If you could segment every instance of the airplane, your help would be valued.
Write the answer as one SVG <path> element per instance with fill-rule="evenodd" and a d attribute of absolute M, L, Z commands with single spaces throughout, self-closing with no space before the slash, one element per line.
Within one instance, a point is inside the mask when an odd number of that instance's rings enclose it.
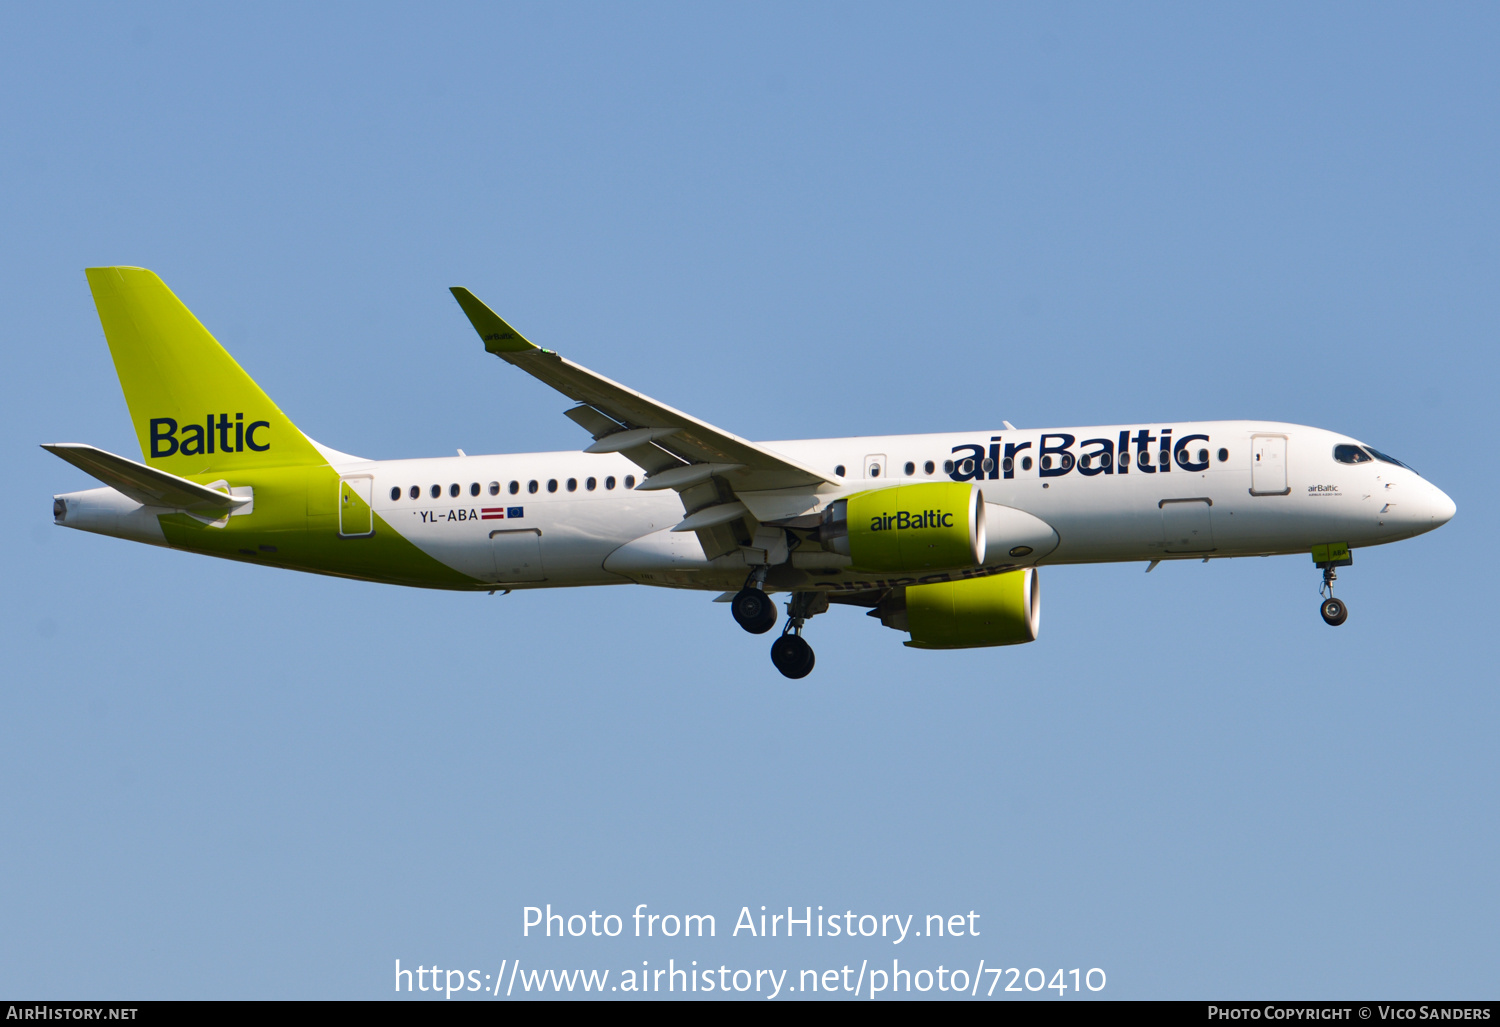
<path fill-rule="evenodd" d="M 631 583 L 714 592 L 748 633 L 766 634 L 778 621 L 775 594 L 785 595 L 786 622 L 771 648 L 772 664 L 789 679 L 805 678 L 816 662 L 804 624 L 835 606 L 860 608 L 921 650 L 1025 644 L 1038 638 L 1040 565 L 1185 560 L 1309 553 L 1322 573 L 1320 613 L 1330 626 L 1344 624 L 1349 608 L 1332 594 L 1337 569 L 1351 565 L 1353 549 L 1411 538 L 1445 524 L 1456 512 L 1454 501 L 1400 460 L 1348 436 L 1314 427 L 1267 421 L 1158 422 L 1026 430 L 1009 425 L 973 432 L 750 442 L 623 386 L 529 341 L 465 288 L 450 290 L 487 351 L 571 399 L 565 415 L 592 437 L 581 451 L 374 461 L 331 449 L 302 434 L 155 273 L 119 265 L 85 271 L 142 451 L 140 461 L 75 442 L 42 447 L 102 482 L 104 487 L 53 496 L 57 525 L 249 563 L 407 586 L 486 592 Z"/>

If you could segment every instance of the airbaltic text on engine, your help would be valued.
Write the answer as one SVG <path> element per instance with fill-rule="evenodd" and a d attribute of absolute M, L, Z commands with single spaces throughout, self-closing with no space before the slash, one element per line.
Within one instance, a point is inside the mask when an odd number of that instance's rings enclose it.
<path fill-rule="evenodd" d="M 916 514 L 903 510 L 893 514 L 876 515 L 871 518 L 871 531 L 922 529 L 953 526 L 953 514 L 934 510 L 929 510 Z"/>

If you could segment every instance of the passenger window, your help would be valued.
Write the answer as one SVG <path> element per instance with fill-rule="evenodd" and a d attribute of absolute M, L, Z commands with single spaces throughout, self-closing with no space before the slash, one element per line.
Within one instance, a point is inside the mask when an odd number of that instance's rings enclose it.
<path fill-rule="evenodd" d="M 1087 469 L 1090 467 L 1091 457 L 1089 454 L 1084 454 L 1079 459 L 1079 465 L 1080 469 Z"/>
<path fill-rule="evenodd" d="M 577 490 L 577 478 L 569 478 L 567 481 L 567 491 L 574 492 Z"/>
<path fill-rule="evenodd" d="M 556 479 L 549 479 L 547 486 L 548 493 L 555 493 L 558 487 L 558 483 Z"/>
<path fill-rule="evenodd" d="M 1333 454 L 1336 461 L 1346 464 L 1356 464 L 1364 462 L 1370 462 L 1370 456 L 1357 446 L 1346 444 L 1341 444 L 1334 447 Z"/>
<path fill-rule="evenodd" d="M 1041 460 L 1041 467 L 1044 469 L 1050 469 L 1052 465 L 1052 458 L 1049 456 L 1044 456 Z"/>
<path fill-rule="evenodd" d="M 585 486 L 587 491 L 595 491 L 597 484 L 597 480 L 593 477 L 586 478 Z"/>
<path fill-rule="evenodd" d="M 499 482 L 490 482 L 488 486 L 489 495 L 498 495 L 500 492 L 500 486 Z"/>
<path fill-rule="evenodd" d="M 928 475 L 934 474 L 935 469 L 935 465 L 933 461 L 930 460 L 925 462 L 924 467 L 924 472 Z"/>
<path fill-rule="evenodd" d="M 616 479 L 612 476 L 607 476 L 605 480 L 605 486 L 606 490 L 613 490 L 616 485 Z"/>
<path fill-rule="evenodd" d="M 432 484 L 430 491 L 431 497 L 434 499 L 440 498 L 442 491 L 441 486 L 437 484 Z"/>
<path fill-rule="evenodd" d="M 835 466 L 835 474 L 839 477 L 844 477 L 846 473 L 846 469 L 844 465 L 840 464 Z"/>
<path fill-rule="evenodd" d="M 1032 459 L 1029 455 L 1022 458 L 1022 469 L 1029 471 L 1032 467 Z"/>
<path fill-rule="evenodd" d="M 1012 472 L 1014 467 L 1014 462 L 1012 457 L 1005 457 L 1002 461 L 1002 469 L 1006 472 Z"/>
<path fill-rule="evenodd" d="M 987 473 L 992 472 L 994 468 L 994 462 L 991 458 L 987 457 L 983 459 L 981 466 L 984 472 Z"/>
<path fill-rule="evenodd" d="M 480 494 L 481 488 L 479 482 L 473 482 L 470 487 L 470 495 L 476 497 Z"/>
<path fill-rule="evenodd" d="M 904 467 L 904 472 L 907 477 L 915 475 L 915 463 L 908 461 Z"/>
<path fill-rule="evenodd" d="M 954 469 L 954 462 L 950 459 L 944 461 L 943 468 L 945 473 L 952 473 Z"/>
<path fill-rule="evenodd" d="M 419 498 L 421 493 L 420 487 L 415 485 L 410 487 L 409 494 L 411 499 L 415 500 Z"/>
<path fill-rule="evenodd" d="M 390 491 L 390 497 L 393 502 L 398 501 L 401 497 L 401 490 L 399 486 L 397 487 L 392 487 Z"/>
<path fill-rule="evenodd" d="M 1220 448 L 1217 455 L 1220 463 L 1226 462 L 1229 458 L 1229 451 L 1225 448 Z"/>
<path fill-rule="evenodd" d="M 459 495 L 461 490 L 460 485 L 456 483 L 451 483 L 449 492 L 450 496 L 455 498 Z"/>
<path fill-rule="evenodd" d="M 509 493 L 513 495 L 518 494 L 520 489 L 520 482 L 513 480 L 509 484 L 508 489 Z"/>
<path fill-rule="evenodd" d="M 1209 461 L 1209 452 L 1205 449 L 1199 449 L 1197 463 L 1207 465 Z"/>
<path fill-rule="evenodd" d="M 627 489 L 634 489 L 636 480 L 633 475 L 627 475 L 624 480 L 624 487 Z"/>
<path fill-rule="evenodd" d="M 528 482 L 528 492 L 532 494 L 538 493 L 539 485 L 538 481 L 533 479 Z"/>

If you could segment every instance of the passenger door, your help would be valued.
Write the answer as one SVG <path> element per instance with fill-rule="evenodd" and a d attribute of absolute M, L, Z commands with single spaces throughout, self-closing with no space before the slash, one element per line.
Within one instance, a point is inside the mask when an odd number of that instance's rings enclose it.
<path fill-rule="evenodd" d="M 373 477 L 368 475 L 341 477 L 339 485 L 339 536 L 344 537 L 363 537 L 373 535 L 373 511 L 372 507 Z"/>
<path fill-rule="evenodd" d="M 1254 435 L 1252 439 L 1252 479 L 1250 491 L 1253 496 L 1277 496 L 1289 494 L 1287 470 L 1287 437 L 1283 435 Z"/>

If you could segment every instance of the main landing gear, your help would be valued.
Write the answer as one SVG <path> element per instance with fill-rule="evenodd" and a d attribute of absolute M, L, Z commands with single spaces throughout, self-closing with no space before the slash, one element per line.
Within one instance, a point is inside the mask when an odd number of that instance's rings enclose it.
<path fill-rule="evenodd" d="M 758 587 L 747 585 L 731 600 L 731 612 L 737 623 L 748 632 L 755 634 L 763 634 L 773 627 L 777 618 L 776 606 L 770 597 Z"/>
<path fill-rule="evenodd" d="M 815 655 L 809 643 L 798 634 L 791 633 L 789 624 L 787 631 L 782 634 L 771 647 L 771 659 L 777 670 L 790 679 L 800 679 L 810 673 L 815 664 Z"/>
<path fill-rule="evenodd" d="M 1320 613 L 1324 621 L 1331 626 L 1341 626 L 1348 618 L 1348 609 L 1346 604 L 1333 596 L 1333 583 L 1336 579 L 1336 571 L 1332 564 L 1323 566 L 1323 582 L 1319 592 L 1323 597 L 1320 607 Z"/>
<path fill-rule="evenodd" d="M 775 623 L 777 615 L 774 603 L 764 590 L 767 568 L 761 565 L 751 572 L 743 588 L 731 599 L 731 613 L 738 624 L 749 633 L 762 634 L 770 630 Z"/>
<path fill-rule="evenodd" d="M 801 679 L 811 672 L 815 664 L 815 656 L 811 646 L 801 635 L 803 625 L 807 619 L 828 609 L 828 595 L 817 591 L 794 592 L 787 605 L 788 621 L 782 633 L 771 646 L 771 659 L 776 669 L 789 679 Z M 777 616 L 775 604 L 764 590 L 765 568 L 760 568 L 749 577 L 744 586 L 731 600 L 731 612 L 737 623 L 751 634 L 764 634 L 774 626 Z"/>
<path fill-rule="evenodd" d="M 808 675 L 815 666 L 815 655 L 811 646 L 801 635 L 802 626 L 808 618 L 828 609 L 828 599 L 826 594 L 819 592 L 796 592 L 788 603 L 788 623 L 782 634 L 771 647 L 771 658 L 774 665 L 788 679 L 799 679 Z"/>

